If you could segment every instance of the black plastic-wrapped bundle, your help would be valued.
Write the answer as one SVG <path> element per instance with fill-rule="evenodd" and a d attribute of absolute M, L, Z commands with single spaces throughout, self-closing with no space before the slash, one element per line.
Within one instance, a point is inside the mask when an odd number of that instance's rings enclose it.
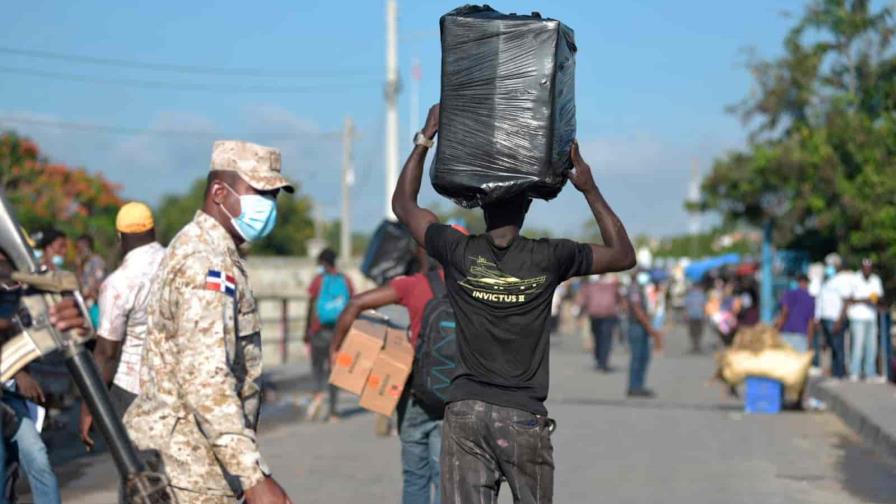
<path fill-rule="evenodd" d="M 413 268 L 415 259 L 415 246 L 413 238 L 403 225 L 387 220 L 382 222 L 374 233 L 368 246 L 361 267 L 361 272 L 367 277 L 379 285 L 384 284 L 393 278 L 408 273 Z"/>
<path fill-rule="evenodd" d="M 442 51 L 441 106 L 438 146 L 430 174 L 434 189 L 467 209 L 522 193 L 534 198 L 553 199 L 565 184 L 567 171 L 572 168 L 568 150 L 575 138 L 574 57 L 576 51 L 573 30 L 556 20 L 544 19 L 537 13 L 526 16 L 502 14 L 487 6 L 467 6 L 451 11 L 440 19 Z"/>

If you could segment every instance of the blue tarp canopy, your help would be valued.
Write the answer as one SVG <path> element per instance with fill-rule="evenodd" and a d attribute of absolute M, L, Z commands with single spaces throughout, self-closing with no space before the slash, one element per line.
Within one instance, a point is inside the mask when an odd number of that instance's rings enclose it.
<path fill-rule="evenodd" d="M 723 255 L 704 259 L 693 262 L 685 268 L 685 274 L 688 279 L 692 281 L 700 280 L 707 272 L 726 266 L 739 264 L 741 261 L 741 255 L 734 253 L 731 253 Z"/>

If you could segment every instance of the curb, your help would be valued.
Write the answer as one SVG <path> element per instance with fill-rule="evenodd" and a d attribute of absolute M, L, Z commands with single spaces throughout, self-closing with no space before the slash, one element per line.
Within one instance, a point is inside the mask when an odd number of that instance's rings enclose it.
<path fill-rule="evenodd" d="M 826 403 L 833 412 L 869 445 L 883 454 L 896 460 L 896 429 L 883 425 L 875 420 L 870 414 L 847 399 L 843 395 L 844 388 L 830 385 L 829 381 L 817 378 L 809 381 L 808 390 L 810 395 Z"/>

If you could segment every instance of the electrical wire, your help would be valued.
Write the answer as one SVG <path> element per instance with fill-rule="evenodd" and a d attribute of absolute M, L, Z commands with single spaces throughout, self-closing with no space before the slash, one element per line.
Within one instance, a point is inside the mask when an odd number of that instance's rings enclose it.
<path fill-rule="evenodd" d="M 358 76 L 375 76 L 378 72 L 374 69 L 350 69 L 322 72 L 317 71 L 304 73 L 271 71 L 270 69 L 254 68 L 234 68 L 154 62 L 82 55 L 42 50 L 18 48 L 0 46 L 1 53 L 48 60 L 63 61 L 127 68 L 184 73 L 243 77 L 306 78 L 330 76 L 335 77 Z"/>
<path fill-rule="evenodd" d="M 48 120 L 33 118 L 10 116 L 0 116 L 0 123 L 25 124 L 89 132 L 131 135 L 144 135 L 190 137 L 196 137 L 206 139 L 231 137 L 220 133 L 208 130 L 148 129 L 94 124 L 77 122 Z M 341 132 L 300 132 L 263 132 L 252 135 L 256 137 L 274 139 L 287 139 L 310 135 L 323 140 L 341 139 Z"/>
<path fill-rule="evenodd" d="M 378 80 L 366 83 L 356 80 L 344 83 L 332 84 L 319 84 L 300 86 L 266 86 L 262 85 L 240 86 L 215 85 L 132 79 L 94 77 L 82 75 L 48 71 L 27 68 L 0 66 L 0 73 L 6 73 L 48 78 L 64 81 L 98 84 L 120 85 L 153 89 L 168 89 L 182 91 L 218 92 L 229 93 L 254 93 L 295 94 L 311 92 L 319 93 L 333 91 L 339 91 L 349 88 L 362 88 L 381 84 Z"/>

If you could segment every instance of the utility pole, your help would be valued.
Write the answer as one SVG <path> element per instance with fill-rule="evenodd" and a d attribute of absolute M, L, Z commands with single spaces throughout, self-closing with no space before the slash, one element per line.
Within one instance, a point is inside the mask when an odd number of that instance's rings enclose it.
<path fill-rule="evenodd" d="M 408 138 L 412 138 L 415 133 L 419 130 L 419 101 L 420 83 L 422 76 L 422 72 L 420 63 L 418 59 L 414 58 L 411 69 L 410 96 L 409 131 Z"/>
<path fill-rule="evenodd" d="M 306 249 L 309 258 L 316 259 L 319 253 L 326 248 L 327 244 L 324 238 L 325 228 L 325 220 L 323 214 L 323 208 L 320 202 L 316 200 L 312 200 L 312 212 L 314 224 L 314 237 L 306 241 Z"/>
<path fill-rule="evenodd" d="M 386 108 L 385 155 L 385 218 L 395 221 L 396 217 L 392 211 L 391 204 L 392 195 L 397 183 L 398 157 L 398 122 L 397 99 L 399 91 L 399 83 L 397 45 L 397 0 L 386 0 L 386 83 L 385 88 Z"/>
<path fill-rule="evenodd" d="M 695 211 L 691 211 L 689 230 L 691 235 L 690 240 L 690 254 L 692 259 L 697 257 L 697 237 L 701 231 L 701 218 L 699 212 Z M 688 196 L 689 203 L 697 203 L 700 198 L 700 187 L 698 161 L 693 158 L 691 169 L 691 178 Z"/>
<path fill-rule="evenodd" d="M 348 266 L 352 256 L 352 252 L 350 202 L 350 188 L 354 182 L 354 174 L 352 166 L 352 145 L 354 134 L 354 127 L 353 122 L 349 116 L 345 118 L 342 140 L 343 144 L 342 180 L 341 184 L 342 192 L 341 220 L 340 231 L 340 259 L 344 268 Z"/>

